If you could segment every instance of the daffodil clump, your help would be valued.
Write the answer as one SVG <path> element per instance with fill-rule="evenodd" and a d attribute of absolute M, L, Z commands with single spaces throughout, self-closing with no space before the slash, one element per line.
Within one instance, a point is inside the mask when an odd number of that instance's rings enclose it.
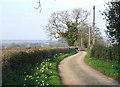
<path fill-rule="evenodd" d="M 49 82 L 48 84 L 47 80 L 51 75 L 55 75 L 52 73 L 52 68 L 51 70 L 52 63 L 48 62 L 50 61 L 50 58 L 46 59 L 48 60 L 43 60 L 43 62 L 41 63 L 37 63 L 35 69 L 30 69 L 35 71 L 34 72 L 34 73 L 30 75 L 26 74 L 26 72 L 24 72 L 25 77 L 24 81 L 25 79 L 25 84 L 22 86 L 32 85 L 33 85 L 33 84 L 37 86 L 38 84 L 38 86 L 42 86 L 49 85 Z M 28 82 L 31 81 L 29 82 L 33 81 L 32 84 Z"/>
<path fill-rule="evenodd" d="M 58 62 L 59 62 L 66 57 L 72 55 L 76 53 L 76 50 L 73 48 L 49 48 L 45 47 L 41 48 L 36 48 L 32 47 L 34 48 L 21 49 L 17 49 L 13 50 L 13 49 L 8 50 L 4 50 L 5 52 L 3 53 L 7 55 L 3 55 L 3 58 L 2 63 L 3 61 L 2 68 L 2 73 L 3 71 L 2 78 L 3 76 L 2 82 L 2 86 L 3 86 L 7 87 L 8 85 L 15 86 L 25 86 L 29 87 L 29 85 L 33 87 L 36 86 L 52 85 L 59 85 L 61 84 L 60 81 L 57 71 L 57 66 Z"/>
<path fill-rule="evenodd" d="M 74 51 L 74 53 L 62 54 L 62 53 L 54 55 L 53 57 L 44 59 L 43 58 L 42 62 L 43 63 L 39 62 L 36 64 L 34 69 L 31 69 L 31 72 L 34 72 L 30 74 L 31 73 L 24 72 L 24 82 L 23 86 L 33 85 L 38 86 L 54 85 L 62 85 L 62 83 L 60 81 L 57 71 L 57 66 L 58 62 L 59 62 L 66 57 L 71 55 L 75 53 Z"/>

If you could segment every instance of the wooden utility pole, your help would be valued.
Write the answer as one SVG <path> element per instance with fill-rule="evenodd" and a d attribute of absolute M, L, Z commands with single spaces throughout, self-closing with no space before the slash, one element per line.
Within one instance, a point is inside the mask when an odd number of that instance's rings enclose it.
<path fill-rule="evenodd" d="M 91 44 L 90 43 L 90 26 L 89 29 L 89 48 Z"/>
<path fill-rule="evenodd" d="M 93 46 L 95 42 L 95 33 L 94 35 L 95 31 L 95 6 L 93 6 Z"/>
<path fill-rule="evenodd" d="M 83 41 L 82 36 L 81 38 L 81 50 L 83 47 L 83 43 L 82 45 Z"/>
<path fill-rule="evenodd" d="M 83 47 L 83 43 L 82 45 L 83 41 L 82 36 L 82 31 L 80 29 L 81 35 L 81 50 Z"/>

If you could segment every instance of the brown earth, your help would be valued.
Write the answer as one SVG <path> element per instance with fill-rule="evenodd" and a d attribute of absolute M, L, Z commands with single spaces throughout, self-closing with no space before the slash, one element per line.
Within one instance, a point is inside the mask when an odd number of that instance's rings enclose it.
<path fill-rule="evenodd" d="M 84 58 L 87 53 L 83 51 L 80 52 L 76 54 L 66 58 L 60 62 L 58 66 L 59 74 L 63 84 L 66 85 L 85 85 L 83 86 L 88 85 L 109 85 L 108 87 L 111 85 L 116 87 L 117 84 L 118 86 L 118 82 L 112 78 L 107 76 L 100 72 L 87 65 L 84 61 Z"/>

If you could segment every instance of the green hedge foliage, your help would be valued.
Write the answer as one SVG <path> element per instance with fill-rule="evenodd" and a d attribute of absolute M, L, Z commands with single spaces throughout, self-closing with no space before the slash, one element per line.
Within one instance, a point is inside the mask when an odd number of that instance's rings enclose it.
<path fill-rule="evenodd" d="M 40 50 L 26 51 L 21 51 L 17 53 L 13 53 L 11 56 L 7 56 L 4 58 L 2 58 L 2 74 L 3 72 L 5 76 L 5 73 L 12 72 L 20 71 L 23 67 L 28 66 L 32 64 L 36 64 L 37 61 L 41 61 L 42 63 L 42 59 L 43 59 L 47 58 L 46 59 L 50 57 L 51 56 L 56 55 L 54 54 L 64 53 L 62 54 L 67 53 L 68 53 L 77 49 L 74 48 L 55 48 L 57 49 L 52 49 Z"/>
<path fill-rule="evenodd" d="M 69 56 L 74 54 L 79 50 L 73 49 L 69 49 L 63 48 L 65 49 L 52 49 L 38 50 L 28 51 L 30 50 L 24 51 L 20 51 L 22 52 L 15 53 L 11 56 L 10 57 L 3 69 L 2 78 L 2 83 L 3 87 L 10 87 L 8 86 L 15 87 L 13 86 L 20 87 L 29 87 L 29 86 L 31 87 L 53 85 L 62 85 L 62 83 L 61 83 L 58 75 L 57 66 L 60 61 Z M 5 63 L 5 59 L 3 62 Z"/>
<path fill-rule="evenodd" d="M 91 51 L 90 56 L 96 59 L 102 60 L 115 62 L 119 62 L 120 60 L 120 46 L 110 47 L 103 47 L 99 46 L 101 47 L 94 47 Z"/>

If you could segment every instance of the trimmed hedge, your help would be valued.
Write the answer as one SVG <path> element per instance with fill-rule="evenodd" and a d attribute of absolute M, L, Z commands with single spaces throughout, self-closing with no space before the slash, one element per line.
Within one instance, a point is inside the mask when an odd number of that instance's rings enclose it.
<path fill-rule="evenodd" d="M 117 62 L 120 61 L 120 46 L 116 46 L 114 47 L 94 47 L 91 51 L 90 56 L 96 59 L 107 61 Z"/>
<path fill-rule="evenodd" d="M 120 46 L 108 47 L 104 47 L 98 46 L 100 47 L 95 47 L 91 50 L 90 55 L 90 57 L 97 60 L 102 60 L 100 61 L 104 60 L 103 61 L 111 63 L 113 65 L 111 67 L 117 70 L 118 70 L 118 77 L 117 78 L 119 82 L 120 80 Z"/>
<path fill-rule="evenodd" d="M 10 56 L 6 56 L 6 58 L 2 58 L 2 67 L 4 72 L 4 69 L 9 67 L 9 69 L 12 69 L 10 70 L 15 71 L 22 68 L 23 67 L 27 65 L 25 64 L 30 64 L 36 61 L 43 60 L 41 59 L 46 58 L 54 55 L 60 53 L 69 53 L 69 52 L 77 49 L 73 48 L 57 49 L 59 48 L 55 49 L 51 49 L 43 50 L 37 50 L 39 49 L 28 52 L 26 51 L 21 51 L 17 53 L 13 54 Z"/>
<path fill-rule="evenodd" d="M 96 59 L 93 57 L 91 58 L 89 54 L 90 51 L 88 50 L 86 50 L 87 54 L 85 57 L 85 61 L 91 66 L 104 73 L 115 78 L 116 79 L 120 82 L 120 66 L 119 62 L 111 62 L 102 60 Z"/>
<path fill-rule="evenodd" d="M 4 75 L 3 82 L 2 80 L 2 85 L 3 87 L 6 86 L 4 87 L 13 86 L 20 86 L 20 87 L 22 86 L 27 87 L 32 86 L 36 87 L 36 86 L 40 87 L 38 86 L 56 85 L 62 85 L 61 81 L 60 81 L 57 69 L 57 64 L 62 60 L 67 57 L 76 53 L 77 51 L 78 50 L 74 50 L 68 53 L 63 54 L 63 53 L 56 54 L 52 56 L 45 58 L 42 59 L 38 61 L 31 61 L 35 63 L 33 64 L 26 64 L 26 66 L 19 70 L 19 67 L 16 73 L 15 71 L 11 72 L 3 73 Z"/>
<path fill-rule="evenodd" d="M 3 72 L 2 76 L 3 82 L 7 77 L 6 78 L 7 74 L 14 72 L 20 72 L 23 68 L 27 66 L 36 65 L 37 62 L 40 61 L 42 62 L 43 59 L 45 59 L 49 58 L 54 55 L 57 54 L 61 53 L 65 54 L 66 53 L 71 53 L 69 52 L 74 51 L 77 49 L 73 48 L 58 48 L 54 49 L 50 49 L 40 50 L 36 49 L 38 50 L 26 51 L 21 51 L 17 53 L 14 53 L 9 56 L 4 56 L 6 57 L 2 58 L 2 74 Z"/>

